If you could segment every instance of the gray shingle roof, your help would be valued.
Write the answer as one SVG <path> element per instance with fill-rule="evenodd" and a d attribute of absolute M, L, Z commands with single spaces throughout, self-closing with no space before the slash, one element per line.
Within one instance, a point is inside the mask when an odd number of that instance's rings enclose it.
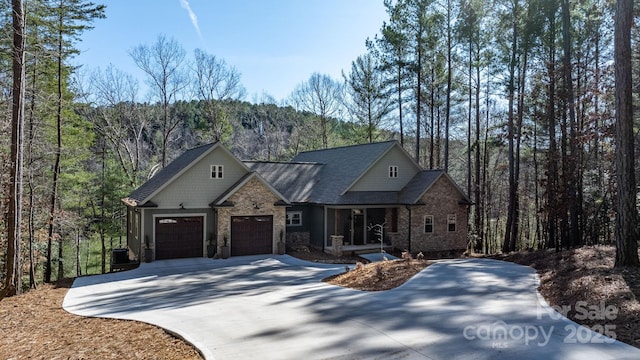
<path fill-rule="evenodd" d="M 193 163 L 199 157 L 216 145 L 216 143 L 213 143 L 204 145 L 188 150 L 171 162 L 146 182 L 130 194 L 127 200 L 132 200 L 139 205 L 143 205 L 141 203 L 156 191 L 162 187 L 183 170 Z"/>
<path fill-rule="evenodd" d="M 245 165 L 259 174 L 285 197 L 292 203 L 300 203 L 309 202 L 311 194 L 318 180 L 318 176 L 324 165 L 315 163 L 295 163 L 252 161 L 244 161 Z"/>
<path fill-rule="evenodd" d="M 346 191 L 371 165 L 397 144 L 396 140 L 376 143 L 350 146 L 299 153 L 291 162 L 246 161 L 242 162 L 252 171 L 238 182 L 244 181 L 255 172 L 284 198 L 284 203 L 309 203 L 339 205 L 372 205 L 417 204 L 422 196 L 441 176 L 445 176 L 457 187 L 443 170 L 423 170 L 418 172 L 401 191 Z M 132 193 L 127 199 L 123 199 L 127 204 L 135 206 L 144 206 L 149 197 L 164 186 L 208 151 L 215 147 L 215 143 L 194 148 L 185 152 Z M 461 203 L 472 203 L 459 187 L 461 195 Z M 235 192 L 236 185 L 227 190 Z"/>
<path fill-rule="evenodd" d="M 331 204 L 339 204 L 341 196 L 355 180 L 377 160 L 397 143 L 396 141 L 388 141 L 384 142 L 349 146 L 300 153 L 291 161 L 296 162 L 317 163 L 324 164 L 321 171 L 317 174 L 316 181 L 308 198 L 310 203 Z"/>
<path fill-rule="evenodd" d="M 438 178 L 444 174 L 444 170 L 424 170 L 417 173 L 401 191 L 399 194 L 399 202 L 406 204 L 410 204 L 414 203 L 435 183 Z"/>

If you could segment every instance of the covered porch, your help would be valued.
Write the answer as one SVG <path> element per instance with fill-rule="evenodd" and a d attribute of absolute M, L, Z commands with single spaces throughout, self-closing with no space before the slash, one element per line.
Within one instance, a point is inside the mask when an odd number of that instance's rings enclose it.
<path fill-rule="evenodd" d="M 332 207 L 326 206 L 325 211 L 325 250 L 329 252 L 373 252 L 378 251 L 382 248 L 390 248 L 391 244 L 388 234 L 397 231 L 397 207 L 347 206 L 336 206 Z"/>

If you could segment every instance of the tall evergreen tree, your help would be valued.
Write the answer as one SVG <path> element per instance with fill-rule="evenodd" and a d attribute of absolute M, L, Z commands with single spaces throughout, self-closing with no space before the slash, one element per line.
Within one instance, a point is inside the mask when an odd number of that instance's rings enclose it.
<path fill-rule="evenodd" d="M 615 19 L 615 88 L 616 110 L 616 155 L 615 159 L 617 179 L 616 212 L 616 225 L 615 229 L 616 249 L 616 257 L 615 266 L 638 266 L 640 262 L 638 256 L 637 244 L 638 238 L 637 221 L 638 217 L 636 204 L 637 194 L 634 162 L 635 158 L 632 80 L 631 29 L 633 17 L 633 0 L 617 0 Z"/>
<path fill-rule="evenodd" d="M 22 0 L 12 0 L 13 45 L 12 50 L 12 72 L 13 76 L 12 97 L 11 144 L 11 158 L 10 179 L 9 202 L 7 218 L 7 248 L 5 266 L 6 264 L 4 287 L 0 293 L 0 300 L 7 296 L 12 296 L 20 293 L 22 289 L 21 274 L 21 237 L 22 195 L 23 151 L 24 129 L 24 92 L 25 66 L 24 62 L 25 56 L 25 19 Z"/>
<path fill-rule="evenodd" d="M 51 0 L 48 4 L 51 11 L 48 21 L 50 28 L 50 33 L 55 42 L 50 50 L 56 61 L 56 108 L 55 113 L 56 145 L 54 151 L 53 179 L 50 198 L 47 255 L 47 263 L 45 269 L 45 282 L 51 282 L 52 266 L 52 244 L 54 237 L 54 229 L 56 225 L 56 213 L 58 209 L 59 184 L 63 151 L 62 134 L 65 107 L 69 106 L 69 100 L 68 82 L 72 68 L 64 62 L 78 52 L 72 45 L 85 30 L 92 28 L 91 24 L 95 19 L 104 18 L 105 6 L 82 0 Z M 59 238 L 58 255 L 58 277 L 64 277 L 64 270 L 62 261 L 63 249 L 61 238 Z"/>
<path fill-rule="evenodd" d="M 368 53 L 360 56 L 352 63 L 351 70 L 348 75 L 343 73 L 343 77 L 346 83 L 348 97 L 346 101 L 349 112 L 365 130 L 365 137 L 368 142 L 374 142 L 378 137 L 377 133 L 392 108 L 392 103 L 389 91 L 375 58 L 372 54 Z"/>

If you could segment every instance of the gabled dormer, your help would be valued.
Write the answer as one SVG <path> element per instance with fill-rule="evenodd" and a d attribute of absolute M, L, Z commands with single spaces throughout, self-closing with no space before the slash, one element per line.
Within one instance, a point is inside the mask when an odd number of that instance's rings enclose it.
<path fill-rule="evenodd" d="M 422 169 L 404 149 L 395 141 L 394 145 L 390 147 L 374 161 L 360 175 L 344 192 L 345 193 L 352 191 L 399 191 L 403 189 Z"/>

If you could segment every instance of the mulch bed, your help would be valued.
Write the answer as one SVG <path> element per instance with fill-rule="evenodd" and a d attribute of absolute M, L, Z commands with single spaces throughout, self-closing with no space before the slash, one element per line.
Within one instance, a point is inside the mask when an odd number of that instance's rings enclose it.
<path fill-rule="evenodd" d="M 162 329 L 148 324 L 132 321 L 82 317 L 70 314 L 62 309 L 62 302 L 73 280 L 65 280 L 56 285 L 46 284 L 20 295 L 3 299 L 0 304 L 0 359 L 7 359 L 177 359 L 203 359 L 198 351 L 191 345 L 169 334 Z"/>
<path fill-rule="evenodd" d="M 556 308 L 568 310 L 567 317 L 580 324 L 591 328 L 601 333 L 604 326 L 608 326 L 619 340 L 640 349 L 640 303 L 637 299 L 640 295 L 640 268 L 614 268 L 615 246 L 588 246 L 585 247 L 557 252 L 555 250 L 523 252 L 492 256 L 492 258 L 510 261 L 535 268 L 540 276 L 540 285 L 538 289 L 548 303 Z M 617 315 L 606 314 L 601 309 L 617 309 Z"/>

